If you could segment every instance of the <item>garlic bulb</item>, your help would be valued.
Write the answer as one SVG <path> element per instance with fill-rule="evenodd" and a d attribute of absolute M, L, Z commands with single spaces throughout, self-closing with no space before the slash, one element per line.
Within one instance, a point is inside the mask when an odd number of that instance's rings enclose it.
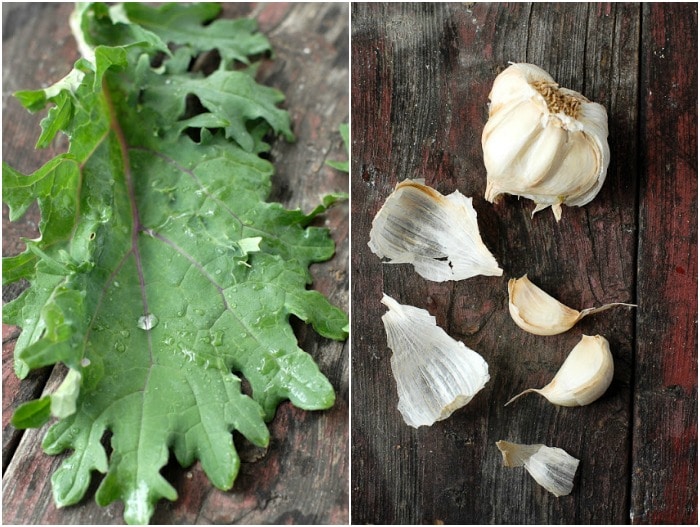
<path fill-rule="evenodd" d="M 385 294 L 381 302 L 390 309 L 382 317 L 387 335 L 388 346 L 392 349 L 391 366 L 396 383 L 399 399 L 398 408 L 406 423 L 412 427 L 429 426 L 448 417 L 456 410 L 467 404 L 477 392 L 481 390 L 489 379 L 488 365 L 480 355 L 460 342 L 453 339 L 437 326 L 435 318 L 425 310 L 411 306 L 400 304 Z"/>
<path fill-rule="evenodd" d="M 495 443 L 503 455 L 503 464 L 507 467 L 517 467 L 524 466 L 537 483 L 553 494 L 558 497 L 570 494 L 573 488 L 573 480 L 580 461 L 562 449 L 539 444 L 527 445 L 512 443 L 502 440 Z"/>
<path fill-rule="evenodd" d="M 554 404 L 567 407 L 587 405 L 596 400 L 605 392 L 610 385 L 613 377 L 614 364 L 608 341 L 600 335 L 594 336 L 583 335 L 581 340 L 572 350 L 551 382 L 541 389 L 529 389 L 522 392 L 508 401 L 506 405 L 523 395 L 530 392 L 538 393 Z"/>
<path fill-rule="evenodd" d="M 531 333 L 539 335 L 554 335 L 562 333 L 570 329 L 585 316 L 607 310 L 615 306 L 622 306 L 635 307 L 635 304 L 619 303 L 612 303 L 593 308 L 589 308 L 579 311 L 564 305 L 531 282 L 526 274 L 519 279 L 510 279 L 508 283 L 509 303 L 509 310 L 512 318 L 519 327 Z"/>
<path fill-rule="evenodd" d="M 369 244 L 370 249 L 381 258 L 388 258 L 390 263 L 411 263 L 420 275 L 431 281 L 462 280 L 479 274 L 494 276 L 502 276 L 502 270 L 481 239 L 478 228 L 476 212 L 473 207 L 471 198 L 466 198 L 458 190 L 446 197 L 418 180 L 405 180 L 397 185 L 373 220 Z"/>
<path fill-rule="evenodd" d="M 504 193 L 525 197 L 534 201 L 536 206 L 532 214 L 550 206 L 558 222 L 561 217 L 561 205 L 580 206 L 587 204 L 595 197 L 603 185 L 610 160 L 610 153 L 607 141 L 608 132 L 607 115 L 605 108 L 599 104 L 591 102 L 578 92 L 560 87 L 548 73 L 535 65 L 520 63 L 510 66 L 496 77 L 490 95 L 489 118 L 482 135 L 482 145 L 487 173 L 486 199 L 493 203 Z"/>

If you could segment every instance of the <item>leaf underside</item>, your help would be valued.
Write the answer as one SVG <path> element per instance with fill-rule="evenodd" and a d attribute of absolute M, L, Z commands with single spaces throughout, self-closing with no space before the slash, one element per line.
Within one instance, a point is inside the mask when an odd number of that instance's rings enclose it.
<path fill-rule="evenodd" d="M 288 319 L 291 314 L 309 323 L 324 337 L 341 340 L 347 337 L 347 316 L 319 293 L 305 288 L 310 283 L 309 264 L 330 259 L 335 249 L 327 230 L 308 226 L 313 217 L 343 195 L 331 195 L 309 215 L 267 202 L 273 166 L 259 155 L 269 149 L 263 138 L 270 133 L 292 139 L 288 114 L 277 106 L 284 99 L 278 91 L 255 83 L 249 58 L 271 51 L 252 21 L 213 20 L 219 9 L 211 4 L 151 6 L 94 4 L 78 6 L 74 15 L 78 41 L 95 55 L 78 61 L 72 73 L 49 89 L 17 93 L 19 100 L 33 112 L 51 103 L 37 146 L 47 146 L 59 131 L 71 138 L 69 150 L 27 176 L 3 164 L 3 197 L 14 221 L 36 200 L 41 210 L 40 239 L 27 241 L 26 252 L 3 260 L 3 282 L 27 279 L 32 286 L 4 308 L 4 321 L 24 328 L 16 346 L 16 372 L 22 377 L 31 369 L 62 362 L 74 373 L 55 394 L 19 407 L 12 422 L 18 427 L 41 426 L 53 415 L 60 418 L 46 433 L 43 446 L 49 455 L 73 450 L 52 477 L 55 500 L 60 507 L 76 503 L 85 495 L 93 470 L 106 473 L 95 497 L 102 506 L 121 499 L 129 523 L 148 523 L 159 498 L 176 499 L 176 491 L 159 473 L 172 451 L 184 467 L 198 460 L 214 486 L 230 489 L 240 466 L 231 433 L 235 429 L 256 445 L 265 446 L 270 438 L 267 424 L 281 401 L 288 399 L 302 409 L 324 409 L 334 404 L 334 389 L 308 354 L 299 348 Z M 211 75 L 191 70 L 190 63 L 215 48 L 222 61 Z M 188 98 L 197 98 L 204 111 L 188 115 Z M 109 459 L 100 441 L 109 430 L 112 451 Z M 241 376 L 251 384 L 252 397 L 241 392 Z"/>

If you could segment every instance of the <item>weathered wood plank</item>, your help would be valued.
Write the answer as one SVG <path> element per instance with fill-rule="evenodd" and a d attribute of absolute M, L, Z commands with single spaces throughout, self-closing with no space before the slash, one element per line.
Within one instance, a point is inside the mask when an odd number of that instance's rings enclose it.
<path fill-rule="evenodd" d="M 639 313 L 636 329 L 637 351 L 634 369 L 634 406 L 633 469 L 631 515 L 634 523 L 653 524 L 697 524 L 697 345 L 697 220 L 697 85 L 697 4 L 645 4 L 643 8 L 641 110 L 639 257 L 637 269 Z"/>
<path fill-rule="evenodd" d="M 271 443 L 266 453 L 250 446 L 242 448 L 243 465 L 233 490 L 222 493 L 211 486 L 198 463 L 185 470 L 172 461 L 162 470 L 180 495 L 177 503 L 161 502 L 152 521 L 159 523 L 313 523 L 336 524 L 348 522 L 348 398 L 348 356 L 345 344 L 324 340 L 302 324 L 294 325 L 302 348 L 312 354 L 337 391 L 336 405 L 326 412 L 304 412 L 283 403 L 271 425 Z M 317 205 L 322 194 L 348 189 L 348 176 L 325 165 L 325 161 L 347 159 L 337 128 L 348 119 L 348 30 L 349 7 L 345 4 L 291 4 L 235 3 L 224 5 L 224 17 L 255 17 L 275 50 L 274 60 L 265 60 L 258 73 L 259 82 L 281 89 L 287 97 L 284 105 L 290 112 L 297 141 L 293 145 L 276 140 L 269 155 L 276 168 L 272 198 L 306 211 Z M 30 4 L 4 7 L 3 159 L 24 172 L 35 169 L 66 146 L 58 142 L 49 152 L 33 152 L 41 115 L 29 116 L 9 94 L 19 89 L 51 84 L 67 72 L 78 57 L 67 23 L 73 5 Z M 25 432 L 13 456 L 13 445 L 3 446 L 3 460 L 11 460 L 3 478 L 3 520 L 7 523 L 72 524 L 109 524 L 122 522 L 122 503 L 100 508 L 94 503 L 94 493 L 102 477 L 96 474 L 86 497 L 76 506 L 58 510 L 53 504 L 49 478 L 64 456 L 47 457 L 39 447 L 45 429 Z M 330 227 L 338 251 L 331 261 L 313 266 L 314 288 L 326 294 L 335 305 L 348 307 L 349 206 L 346 202 L 331 209 L 316 223 Z M 10 369 L 3 369 L 3 439 L 15 431 L 5 426 L 14 407 L 40 393 L 47 375 L 32 384 L 32 394 L 16 393 Z M 7 226 L 5 206 L 3 210 L 3 254 L 8 255 L 24 250 L 14 226 Z M 16 331 L 4 327 L 3 342 L 4 366 L 11 355 Z M 34 236 L 38 213 L 24 217 L 21 234 Z M 57 367 L 46 389 L 53 390 L 63 375 Z M 4 291 L 11 299 L 18 292 Z"/>
<path fill-rule="evenodd" d="M 353 271 L 352 290 L 353 308 L 352 521 L 356 523 L 622 523 L 628 521 L 630 391 L 634 341 L 633 313 L 623 308 L 587 320 L 565 335 L 547 338 L 528 335 L 514 325 L 507 311 L 507 279 L 526 274 L 562 301 L 577 308 L 633 299 L 636 237 L 636 135 L 640 6 L 627 4 L 352 4 L 353 177 L 352 181 Z M 508 198 L 494 206 L 484 201 L 485 179 L 480 138 L 487 115 L 487 99 L 494 77 L 510 61 L 533 62 L 548 70 L 562 85 L 579 91 L 608 107 L 613 157 L 606 184 L 597 199 L 584 208 L 566 208 L 559 224 L 547 210 L 531 219 L 532 202 Z M 457 190 L 474 199 L 482 235 L 504 270 L 504 277 L 478 277 L 455 283 L 428 283 L 406 266 L 382 265 L 366 246 L 372 218 L 399 180 L 420 177 L 444 194 Z M 468 406 L 428 429 L 411 430 L 400 418 L 381 316 L 385 310 L 379 303 L 383 291 L 402 302 L 427 309 L 447 332 L 484 356 L 490 367 L 491 380 Z M 609 339 L 617 365 L 613 385 L 600 401 L 585 408 L 559 408 L 534 395 L 504 409 L 503 404 L 522 389 L 546 385 L 582 334 L 599 334 Z M 559 446 L 582 460 L 572 495 L 555 499 L 521 471 L 503 468 L 495 442 L 500 439 Z"/>

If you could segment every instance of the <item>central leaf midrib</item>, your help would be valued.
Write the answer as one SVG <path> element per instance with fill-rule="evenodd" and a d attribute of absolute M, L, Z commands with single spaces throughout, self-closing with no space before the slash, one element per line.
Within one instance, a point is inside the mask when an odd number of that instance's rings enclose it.
<path fill-rule="evenodd" d="M 109 109 L 110 126 L 116 137 L 121 155 L 124 174 L 124 181 L 131 212 L 132 227 L 131 236 L 131 248 L 125 259 L 131 254 L 134 258 L 141 294 L 143 310 L 143 315 L 147 315 L 149 311 L 142 260 L 139 245 L 139 236 L 141 229 L 141 223 L 136 196 L 135 188 L 129 155 L 129 146 L 122 127 L 117 117 L 115 108 L 107 82 L 103 80 L 102 90 Z M 148 388 L 153 371 L 154 364 L 152 335 L 150 331 L 146 331 L 146 335 L 149 358 L 148 372 L 144 381 L 142 393 L 142 399 L 143 403 L 140 409 L 140 420 L 137 445 L 145 444 L 145 424 L 146 418 L 145 411 Z M 143 467 L 148 467 L 147 463 L 137 462 L 136 484 L 142 481 L 140 472 Z M 143 449 L 137 448 L 137 458 L 141 455 Z"/>

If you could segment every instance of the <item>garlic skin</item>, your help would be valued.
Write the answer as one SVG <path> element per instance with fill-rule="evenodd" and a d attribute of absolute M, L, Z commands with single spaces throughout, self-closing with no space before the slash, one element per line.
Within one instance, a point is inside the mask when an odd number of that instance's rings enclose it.
<path fill-rule="evenodd" d="M 517 325 L 526 331 L 538 335 L 549 336 L 566 332 L 570 329 L 585 316 L 603 311 L 618 306 L 637 307 L 633 304 L 621 303 L 612 303 L 601 306 L 578 311 L 563 304 L 532 283 L 526 274 L 518 279 L 510 279 L 508 283 L 509 303 L 509 311 L 512 318 Z"/>
<path fill-rule="evenodd" d="M 568 407 L 583 406 L 591 403 L 601 397 L 611 384 L 614 371 L 614 362 L 607 339 L 599 335 L 593 336 L 583 335 L 581 340 L 571 351 L 551 382 L 542 388 L 525 390 L 508 401 L 506 406 L 526 393 L 533 392 L 540 394 L 553 404 Z"/>
<path fill-rule="evenodd" d="M 501 440 L 495 444 L 502 453 L 504 467 L 517 467 L 524 466 L 537 483 L 553 494 L 558 497 L 570 494 L 573 489 L 573 480 L 580 461 L 562 449 L 539 444 L 528 445 L 513 443 Z"/>
<path fill-rule="evenodd" d="M 561 220 L 561 205 L 582 206 L 588 203 L 598 194 L 605 180 L 610 160 L 610 152 L 607 140 L 608 134 L 607 112 L 602 105 L 591 102 L 580 93 L 559 86 L 547 72 L 533 64 L 517 63 L 510 66 L 496 77 L 490 95 L 489 117 L 482 134 L 482 146 L 487 174 L 486 200 L 493 203 L 503 194 L 518 195 L 532 200 L 537 204 L 531 215 L 550 206 L 557 221 Z"/>
<path fill-rule="evenodd" d="M 440 420 L 446 419 L 456 410 L 467 404 L 477 392 L 481 390 L 489 380 L 488 365 L 480 355 L 460 342 L 453 339 L 436 324 L 436 319 L 423 309 L 401 304 L 385 294 L 381 302 L 389 309 L 382 317 L 387 336 L 388 346 L 392 349 L 391 366 L 399 397 L 398 409 L 407 424 L 412 427 L 429 426 Z"/>
<path fill-rule="evenodd" d="M 472 198 L 466 198 L 458 190 L 446 197 L 425 184 L 421 180 L 405 180 L 397 185 L 373 220 L 369 244 L 370 250 L 381 258 L 387 258 L 389 263 L 411 263 L 416 272 L 426 279 L 438 282 L 465 279 L 476 275 L 501 276 L 503 271 L 480 237 L 476 212 L 472 205 Z"/>

